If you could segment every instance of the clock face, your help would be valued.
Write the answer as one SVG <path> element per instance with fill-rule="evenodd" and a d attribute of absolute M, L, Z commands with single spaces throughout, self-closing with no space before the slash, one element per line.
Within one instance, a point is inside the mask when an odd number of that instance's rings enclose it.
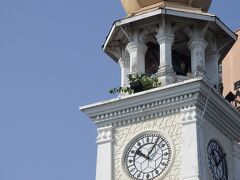
<path fill-rule="evenodd" d="M 128 148 L 125 155 L 124 160 L 124 164 L 127 171 L 127 172 L 132 179 L 137 180 L 152 180 L 161 175 L 166 169 L 169 165 L 170 159 L 171 161 L 172 151 L 170 145 L 166 139 L 160 135 L 156 133 L 144 133 L 146 134 L 140 136 L 136 138 L 133 142 Z"/>
<path fill-rule="evenodd" d="M 209 168 L 214 180 L 227 180 L 228 178 L 228 174 L 226 158 L 226 153 L 224 153 L 222 149 L 218 143 L 214 140 L 211 140 L 208 145 L 207 151 L 208 159 Z"/>

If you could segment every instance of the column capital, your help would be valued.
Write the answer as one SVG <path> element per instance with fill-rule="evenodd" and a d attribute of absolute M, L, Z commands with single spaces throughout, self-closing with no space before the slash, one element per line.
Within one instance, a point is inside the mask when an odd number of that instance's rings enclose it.
<path fill-rule="evenodd" d="M 200 38 L 197 38 L 195 37 L 191 39 L 188 43 L 189 44 L 187 44 L 189 49 L 191 50 L 195 48 L 200 48 L 204 50 L 205 50 L 208 44 L 204 39 Z"/>
<path fill-rule="evenodd" d="M 210 53 L 206 55 L 207 60 L 206 58 L 207 62 L 209 60 L 215 59 L 213 60 L 219 60 L 221 56 L 219 53 L 220 52 L 214 51 Z"/>
<path fill-rule="evenodd" d="M 156 35 L 157 40 L 159 44 L 166 43 L 173 44 L 175 35 L 172 33 L 158 33 L 160 34 Z"/>
<path fill-rule="evenodd" d="M 119 64 L 121 68 L 125 68 L 130 66 L 130 60 L 126 58 L 120 58 L 118 62 L 118 64 Z"/>
<path fill-rule="evenodd" d="M 187 124 L 196 123 L 197 121 L 198 116 L 197 112 L 197 108 L 195 107 L 189 107 L 191 108 L 182 109 L 181 111 L 182 115 L 181 116 L 181 120 L 183 125 Z"/>
<path fill-rule="evenodd" d="M 99 128 L 97 129 L 98 133 L 97 139 L 96 143 L 97 141 L 97 144 L 101 144 L 106 143 L 114 141 L 113 140 L 112 134 L 113 128 L 112 126 L 107 126 L 109 127 L 105 127 Z"/>
<path fill-rule="evenodd" d="M 128 45 L 126 46 L 126 50 L 131 54 L 132 52 L 141 51 L 142 53 L 146 53 L 146 52 L 148 48 L 146 44 L 142 42 L 132 42 L 128 43 Z"/>

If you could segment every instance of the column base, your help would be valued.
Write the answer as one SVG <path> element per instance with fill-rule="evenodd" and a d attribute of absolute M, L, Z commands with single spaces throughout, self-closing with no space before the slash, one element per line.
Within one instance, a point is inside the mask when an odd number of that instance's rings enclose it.
<path fill-rule="evenodd" d="M 174 83 L 176 80 L 176 74 L 173 69 L 172 67 L 168 66 L 160 66 L 157 74 L 158 77 L 160 82 L 161 82 L 162 85 L 166 85 Z"/>

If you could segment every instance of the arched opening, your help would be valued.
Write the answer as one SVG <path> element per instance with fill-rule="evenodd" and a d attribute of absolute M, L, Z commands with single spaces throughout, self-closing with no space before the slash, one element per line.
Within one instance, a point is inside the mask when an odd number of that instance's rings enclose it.
<path fill-rule="evenodd" d="M 188 73 L 191 73 L 191 53 L 187 45 L 189 41 L 189 39 L 187 35 L 183 32 L 180 30 L 175 33 L 175 38 L 174 43 L 172 49 L 172 58 L 173 70 L 175 71 L 176 75 L 183 76 L 187 76 Z"/>
<path fill-rule="evenodd" d="M 148 76 L 152 76 L 152 75 L 157 73 L 158 71 L 160 60 L 160 52 L 159 45 L 155 43 L 151 42 L 149 42 L 146 44 L 148 47 L 148 49 L 145 56 L 145 74 Z"/>

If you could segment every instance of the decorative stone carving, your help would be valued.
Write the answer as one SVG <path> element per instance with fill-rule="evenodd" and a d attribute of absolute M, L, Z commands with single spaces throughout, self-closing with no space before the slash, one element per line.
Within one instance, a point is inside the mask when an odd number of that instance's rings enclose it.
<path fill-rule="evenodd" d="M 109 127 L 98 128 L 97 132 L 98 130 L 97 143 L 100 144 L 110 142 L 112 142 L 112 133 L 113 129 L 110 125 Z"/>
<path fill-rule="evenodd" d="M 120 58 L 120 60 L 118 62 L 121 68 L 129 68 L 130 63 L 129 59 L 125 58 Z"/>
<path fill-rule="evenodd" d="M 156 37 L 159 44 L 168 43 L 166 44 L 171 44 L 172 45 L 174 41 L 174 34 L 170 33 L 159 33 Z"/>
<path fill-rule="evenodd" d="M 197 121 L 197 117 L 198 115 L 196 111 L 196 107 L 189 107 L 191 108 L 186 108 L 181 110 L 182 113 L 181 118 L 182 124 L 196 123 L 195 122 Z"/>

